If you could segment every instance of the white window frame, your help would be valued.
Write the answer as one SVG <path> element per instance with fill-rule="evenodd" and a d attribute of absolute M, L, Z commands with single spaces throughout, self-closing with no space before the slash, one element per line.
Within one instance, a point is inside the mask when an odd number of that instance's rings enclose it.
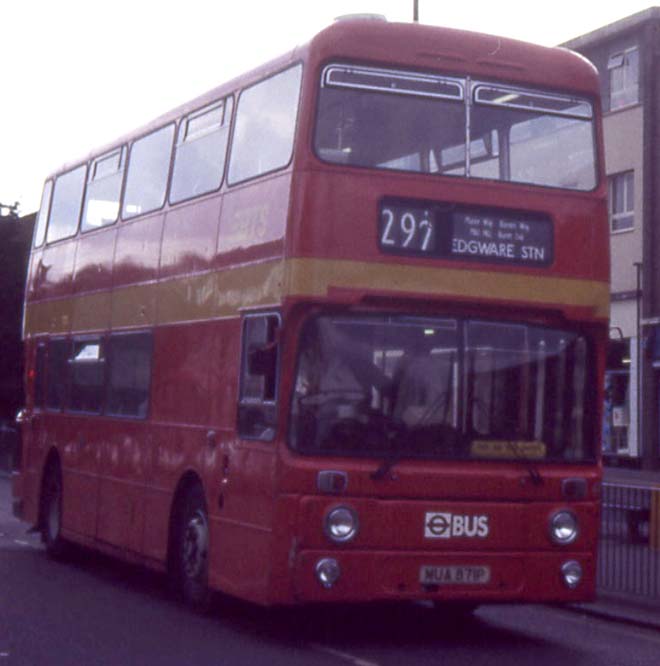
<path fill-rule="evenodd" d="M 633 230 L 635 226 L 635 201 L 634 170 L 628 170 L 608 176 L 608 209 L 610 225 L 610 229 L 612 233 L 619 233 Z M 617 184 L 620 188 L 619 193 L 622 198 L 622 210 L 614 211 L 615 197 L 614 195 Z M 633 179 L 629 188 L 628 178 Z"/>
<path fill-rule="evenodd" d="M 607 66 L 609 74 L 609 93 L 610 111 L 616 110 L 637 104 L 639 101 L 639 67 L 640 63 L 639 54 L 639 48 L 635 46 L 613 54 L 609 58 Z M 613 74 L 620 70 L 622 82 L 621 86 L 615 89 L 613 83 Z M 637 53 L 636 66 L 637 71 L 633 72 L 630 57 L 632 53 Z"/>

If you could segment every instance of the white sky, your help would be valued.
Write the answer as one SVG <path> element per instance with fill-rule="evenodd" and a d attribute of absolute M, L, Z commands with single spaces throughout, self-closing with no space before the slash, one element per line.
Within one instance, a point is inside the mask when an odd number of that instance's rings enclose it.
<path fill-rule="evenodd" d="M 22 215 L 37 210 L 44 178 L 61 164 L 74 159 L 227 80 L 302 43 L 342 14 L 361 12 L 383 13 L 390 21 L 411 21 L 413 0 L 158 0 L 106 0 L 4 0 L 0 6 L 0 203 L 9 204 L 19 200 Z M 543 2 L 512 0 L 419 0 L 420 22 L 506 36 L 551 46 L 591 31 L 650 6 L 649 1 L 629 0 L 622 4 L 597 0 L 555 0 Z"/>

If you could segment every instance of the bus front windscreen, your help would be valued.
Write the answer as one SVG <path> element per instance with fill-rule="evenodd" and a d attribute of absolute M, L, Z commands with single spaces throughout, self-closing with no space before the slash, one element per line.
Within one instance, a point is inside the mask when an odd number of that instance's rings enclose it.
<path fill-rule="evenodd" d="M 592 104 L 587 100 L 572 96 L 448 77 L 332 64 L 325 69 L 322 77 L 315 140 L 315 151 L 319 158 L 327 162 L 352 166 L 488 179 L 585 191 L 596 188 L 596 158 Z"/>
<path fill-rule="evenodd" d="M 290 445 L 301 454 L 352 456 L 380 458 L 515 459 L 562 462 L 593 461 L 594 451 L 585 401 L 590 393 L 590 357 L 586 338 L 572 331 L 505 322 L 394 316 L 355 316 L 320 316 L 309 321 L 303 330 L 291 410 Z"/>

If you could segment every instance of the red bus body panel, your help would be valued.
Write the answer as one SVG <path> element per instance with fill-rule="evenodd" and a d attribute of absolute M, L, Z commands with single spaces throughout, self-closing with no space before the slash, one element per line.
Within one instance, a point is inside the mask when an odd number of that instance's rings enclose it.
<path fill-rule="evenodd" d="M 287 447 L 287 429 L 299 331 L 308 313 L 330 305 L 348 310 L 489 316 L 552 325 L 576 325 L 596 340 L 596 377 L 602 377 L 608 313 L 609 248 L 600 123 L 596 122 L 600 183 L 594 192 L 579 192 L 501 182 L 344 167 L 322 163 L 312 152 L 318 84 L 323 66 L 331 62 L 350 62 L 465 76 L 591 97 L 599 118 L 598 81 L 594 68 L 570 51 L 543 48 L 501 38 L 416 25 L 350 21 L 329 27 L 305 46 L 158 119 L 149 126 L 92 155 L 126 143 L 185 114 L 297 62 L 303 62 L 303 83 L 292 163 L 278 172 L 187 202 L 39 248 L 32 252 L 26 295 L 25 334 L 27 369 L 34 369 L 37 345 L 54 336 L 103 335 L 111 331 L 153 330 L 153 371 L 149 417 L 139 420 L 33 410 L 34 384 L 28 379 L 27 406 L 33 418 L 24 427 L 23 467 L 14 484 L 23 519 L 37 525 L 43 469 L 48 456 L 57 453 L 63 470 L 63 525 L 66 538 L 158 568 L 166 567 L 173 501 L 183 479 L 193 476 L 203 484 L 210 524 L 209 585 L 260 604 L 407 599 L 502 601 L 574 601 L 592 598 L 595 588 L 595 556 L 599 519 L 600 464 L 540 465 L 543 483 L 537 486 L 525 464 L 490 461 L 399 461 L 388 479 L 371 479 L 379 460 L 298 456 Z M 555 261 L 548 269 L 383 255 L 375 236 L 379 203 L 384 196 L 505 208 L 547 214 L 553 222 Z M 276 310 L 282 318 L 278 426 L 274 441 L 241 440 L 236 427 L 243 313 Z M 488 516 L 488 537 L 425 538 L 425 515 L 432 512 L 463 516 Z M 419 579 L 421 566 L 490 566 L 491 578 L 485 585 L 423 586 Z M 347 545 L 332 544 L 323 533 L 324 516 L 331 507 L 349 503 L 362 519 L 359 536 Z M 569 546 L 556 546 L 548 536 L 550 514 L 569 505 L 579 519 L 581 537 Z M 345 495 L 319 493 L 317 476 L 320 470 L 343 470 L 350 480 Z M 333 589 L 323 589 L 313 571 L 322 557 L 339 558 L 343 576 Z M 585 574 L 579 589 L 569 590 L 560 578 L 559 567 L 568 559 L 579 559 Z M 584 480 L 587 492 L 579 501 L 565 497 L 562 482 L 574 478 Z M 603 403 L 600 385 L 593 405 Z"/>

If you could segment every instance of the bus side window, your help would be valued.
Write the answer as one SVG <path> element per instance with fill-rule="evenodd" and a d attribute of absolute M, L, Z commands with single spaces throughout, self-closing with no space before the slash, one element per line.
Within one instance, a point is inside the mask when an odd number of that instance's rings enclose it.
<path fill-rule="evenodd" d="M 224 171 L 230 121 L 233 105 L 233 98 L 229 97 L 226 100 L 191 114 L 183 119 L 180 125 L 175 153 L 170 194 L 170 202 L 175 203 L 211 192 L 219 189 Z"/>
<path fill-rule="evenodd" d="M 127 150 L 123 147 L 108 155 L 104 155 L 94 161 L 88 177 L 88 182 L 85 194 L 81 227 L 83 232 L 115 223 L 119 212 L 119 204 Z"/>
<path fill-rule="evenodd" d="M 174 125 L 170 124 L 135 141 L 131 147 L 130 151 L 122 211 L 122 218 L 126 219 L 159 209 L 164 205 L 174 136 Z"/>
<path fill-rule="evenodd" d="M 227 180 L 229 184 L 233 185 L 287 166 L 292 156 L 299 101 L 302 68 L 299 64 L 245 89 L 241 94 L 238 101 Z"/>
<path fill-rule="evenodd" d="M 45 183 L 38 215 L 36 224 L 34 229 L 33 246 L 36 248 L 42 246 L 45 240 L 47 223 L 50 212 L 51 198 L 53 186 L 53 181 L 50 180 Z"/>
<path fill-rule="evenodd" d="M 111 335 L 109 340 L 107 394 L 105 414 L 122 417 L 146 418 L 148 414 L 149 396 L 151 384 L 151 373 L 153 341 L 150 332 Z"/>
<path fill-rule="evenodd" d="M 34 408 L 43 408 L 45 404 L 46 388 L 46 347 L 45 343 L 39 343 L 36 350 L 34 372 Z"/>
<path fill-rule="evenodd" d="M 85 188 L 87 165 L 83 164 L 75 169 L 60 175 L 56 179 L 52 196 L 46 237 L 46 241 L 49 243 L 73 236 L 77 232 L 82 205 L 83 193 Z"/>
<path fill-rule="evenodd" d="M 243 346 L 241 362 L 240 395 L 238 414 L 238 429 L 241 436 L 252 439 L 269 440 L 274 439 L 277 422 L 277 411 L 276 407 L 277 393 L 279 316 L 275 314 L 248 316 L 243 323 Z"/>
<path fill-rule="evenodd" d="M 62 411 L 66 405 L 69 374 L 69 356 L 71 349 L 71 341 L 63 339 L 50 340 L 48 349 L 46 387 L 46 394 L 45 405 L 47 409 L 57 411 Z"/>
<path fill-rule="evenodd" d="M 69 406 L 72 411 L 97 414 L 101 412 L 103 401 L 103 395 L 105 367 L 104 346 L 102 340 L 98 339 L 74 340 L 73 354 L 71 360 L 71 385 Z"/>

